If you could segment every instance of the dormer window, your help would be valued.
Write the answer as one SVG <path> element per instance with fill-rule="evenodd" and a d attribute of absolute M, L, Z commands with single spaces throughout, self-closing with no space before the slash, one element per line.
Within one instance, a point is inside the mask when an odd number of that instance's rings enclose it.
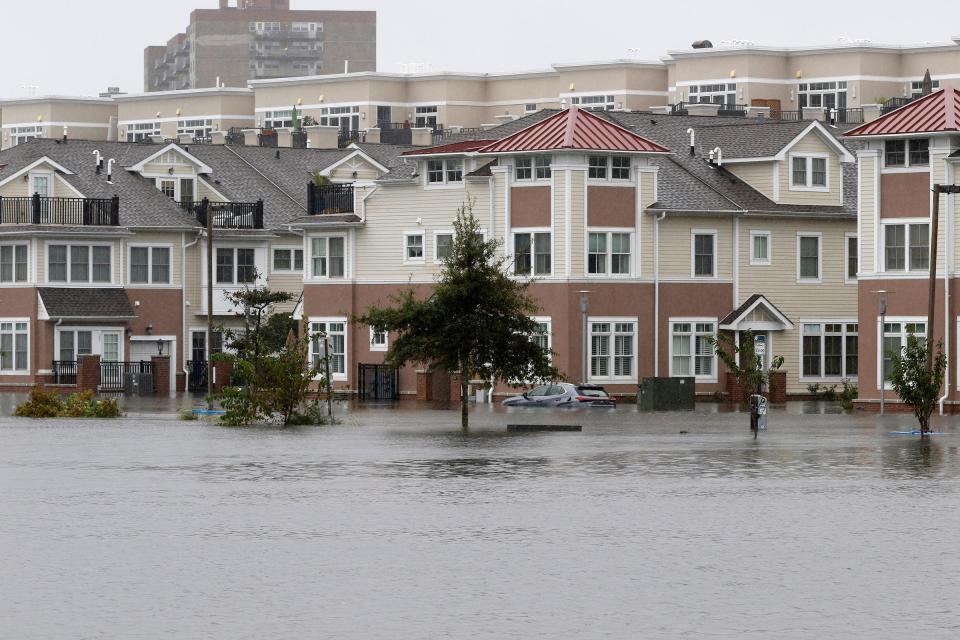
<path fill-rule="evenodd" d="M 41 197 L 51 197 L 51 191 L 52 173 L 48 172 L 32 172 L 29 174 L 30 190 L 30 195 L 37 194 Z"/>
<path fill-rule="evenodd" d="M 886 140 L 884 148 L 885 167 L 894 167 L 929 166 L 929 139 L 924 139 L 896 140 Z"/>
<path fill-rule="evenodd" d="M 458 158 L 427 160 L 427 180 L 428 184 L 438 185 L 442 184 L 459 183 L 463 182 L 463 160 Z"/>
<path fill-rule="evenodd" d="M 827 181 L 828 161 L 827 157 L 813 156 L 791 156 L 791 189 L 798 190 L 828 190 Z"/>

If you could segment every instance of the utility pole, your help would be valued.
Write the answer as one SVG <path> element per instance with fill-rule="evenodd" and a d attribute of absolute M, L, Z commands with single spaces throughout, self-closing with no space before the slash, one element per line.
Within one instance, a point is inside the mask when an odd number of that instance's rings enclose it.
<path fill-rule="evenodd" d="M 880 400 L 880 415 L 884 415 L 885 411 L 886 366 L 886 354 L 883 349 L 885 341 L 885 319 L 887 308 L 886 293 L 888 292 L 884 290 L 879 290 L 874 293 L 880 294 L 879 307 L 880 322 L 879 333 L 879 339 L 881 350 L 880 367 L 881 365 Z"/>
<path fill-rule="evenodd" d="M 590 367 L 588 318 L 589 290 L 579 291 L 580 297 L 580 306 L 582 326 L 582 376 L 581 383 L 586 384 L 589 377 Z"/>
<path fill-rule="evenodd" d="M 931 230 L 929 267 L 928 312 L 927 317 L 927 365 L 928 371 L 933 372 L 933 350 L 935 301 L 936 293 L 936 278 L 940 198 L 940 194 L 960 193 L 960 185 L 953 185 L 933 184 L 933 201 L 930 226 Z M 945 267 L 945 278 L 947 272 Z"/>
<path fill-rule="evenodd" d="M 213 371 L 212 352 L 213 330 L 213 280 L 214 272 L 213 261 L 214 257 L 213 242 L 213 221 L 209 209 L 209 201 L 206 197 L 201 200 L 201 210 L 205 218 L 207 235 L 207 337 L 205 342 L 207 351 L 207 405 L 208 411 L 213 411 Z"/>

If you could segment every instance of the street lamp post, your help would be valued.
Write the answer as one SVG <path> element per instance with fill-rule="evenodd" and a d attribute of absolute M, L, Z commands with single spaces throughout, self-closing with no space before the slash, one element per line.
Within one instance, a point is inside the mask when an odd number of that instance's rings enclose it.
<path fill-rule="evenodd" d="M 589 342 L 588 319 L 589 295 L 592 292 L 585 290 L 577 292 L 580 294 L 580 305 L 582 328 L 582 383 L 586 383 L 589 377 Z"/>
<path fill-rule="evenodd" d="M 881 370 L 880 393 L 880 415 L 884 415 L 885 405 L 886 369 L 886 355 L 884 350 L 885 342 L 885 318 L 887 309 L 886 290 L 879 290 L 874 293 L 880 294 L 879 305 L 880 324 L 879 331 L 879 337 L 881 352 Z"/>

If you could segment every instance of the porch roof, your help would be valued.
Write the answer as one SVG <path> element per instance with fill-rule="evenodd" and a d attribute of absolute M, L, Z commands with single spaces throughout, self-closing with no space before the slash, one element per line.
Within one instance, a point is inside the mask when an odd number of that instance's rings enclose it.
<path fill-rule="evenodd" d="M 121 321 L 137 318 L 124 289 L 116 288 L 39 288 L 38 292 L 42 319 L 107 320 Z"/>
<path fill-rule="evenodd" d="M 746 330 L 764 331 L 775 330 L 788 330 L 794 327 L 793 323 L 774 305 L 763 294 L 754 294 L 720 321 L 720 329 L 737 331 Z"/>

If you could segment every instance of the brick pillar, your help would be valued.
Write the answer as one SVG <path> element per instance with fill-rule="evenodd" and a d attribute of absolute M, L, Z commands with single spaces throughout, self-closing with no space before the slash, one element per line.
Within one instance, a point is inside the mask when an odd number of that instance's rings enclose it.
<path fill-rule="evenodd" d="M 768 398 L 770 403 L 777 404 L 781 404 L 786 402 L 786 379 L 787 371 L 778 371 L 769 372 L 769 389 Z"/>
<path fill-rule="evenodd" d="M 170 366 L 170 356 L 152 356 L 151 360 L 153 365 L 154 387 L 155 392 L 163 394 L 169 393 L 170 385 L 170 377 L 171 373 Z"/>
<path fill-rule="evenodd" d="M 737 377 L 729 373 L 726 378 L 727 382 L 727 387 L 728 401 L 734 403 L 742 403 L 746 401 L 746 393 L 743 385 Z"/>
<path fill-rule="evenodd" d="M 452 376 L 450 388 L 450 400 L 451 404 L 459 405 L 461 398 L 461 375 L 458 373 Z"/>
<path fill-rule="evenodd" d="M 97 392 L 100 384 L 101 372 L 101 364 L 99 355 L 84 355 L 78 357 L 77 374 L 77 388 L 78 392 L 89 391 Z"/>
<path fill-rule="evenodd" d="M 231 361 L 213 361 L 213 366 L 215 374 L 213 388 L 215 394 L 221 392 L 224 387 L 229 386 L 232 376 L 234 366 Z"/>
<path fill-rule="evenodd" d="M 433 378 L 434 376 L 433 372 L 419 370 L 416 372 L 417 388 L 417 392 L 416 399 L 420 401 L 432 401 L 434 398 Z"/>

